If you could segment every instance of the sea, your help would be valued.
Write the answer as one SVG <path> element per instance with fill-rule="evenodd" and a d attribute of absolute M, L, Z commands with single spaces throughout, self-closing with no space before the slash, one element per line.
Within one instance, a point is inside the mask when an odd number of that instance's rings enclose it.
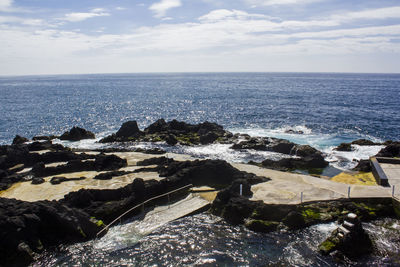
<path fill-rule="evenodd" d="M 58 135 L 74 126 L 82 127 L 95 133 L 98 139 L 75 142 L 55 141 L 68 146 L 78 148 L 100 148 L 109 146 L 95 142 L 101 138 L 118 130 L 122 123 L 131 120 L 136 120 L 142 129 L 160 118 L 167 120 L 176 119 L 190 123 L 215 122 L 234 133 L 244 133 L 254 136 L 268 136 L 286 139 L 301 144 L 308 144 L 322 151 L 331 167 L 341 171 L 351 170 L 360 159 L 366 159 L 378 152 L 384 146 L 354 146 L 354 151 L 346 152 L 334 151 L 335 147 L 341 143 L 363 138 L 378 142 L 389 140 L 400 140 L 400 74 L 312 73 L 153 73 L 149 74 L 100 74 L 86 75 L 0 76 L 0 144 L 10 144 L 16 134 L 30 138 L 37 135 Z M 38 261 L 38 265 L 91 265 L 116 266 L 126 265 L 153 266 L 178 266 L 183 265 L 200 266 L 284 266 L 288 265 L 307 266 L 335 266 L 337 263 L 316 253 L 316 244 L 328 235 L 333 225 L 318 225 L 293 233 L 256 234 L 238 226 L 231 226 L 208 214 L 200 214 L 171 222 L 149 235 L 135 237 L 115 228 L 108 235 L 124 236 L 110 247 L 101 247 L 108 242 L 98 240 L 76 245 L 63 247 L 45 254 Z M 163 144 L 133 143 L 132 147 L 160 147 L 170 152 L 187 154 L 202 158 L 216 158 L 234 162 L 262 161 L 267 158 L 278 159 L 285 156 L 277 153 L 250 151 L 233 151 L 228 145 L 216 144 L 192 147 L 178 146 L 173 147 Z M 398 220 L 387 222 L 380 220 L 364 225 L 369 232 L 389 233 L 376 236 L 375 240 L 379 248 L 375 254 L 351 265 L 377 264 L 384 265 L 400 264 L 400 241 Z M 389 228 L 381 226 L 389 224 Z"/>

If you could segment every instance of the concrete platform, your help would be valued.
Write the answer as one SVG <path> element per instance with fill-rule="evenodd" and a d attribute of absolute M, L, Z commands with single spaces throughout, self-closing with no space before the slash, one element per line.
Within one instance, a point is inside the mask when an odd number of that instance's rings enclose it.
<path fill-rule="evenodd" d="M 256 166 L 245 164 L 234 164 L 232 165 L 240 170 L 271 178 L 271 181 L 252 186 L 253 195 L 252 200 L 261 200 L 265 203 L 272 204 L 296 204 L 301 203 L 301 192 L 303 192 L 303 202 L 309 201 L 326 200 L 330 200 L 348 197 L 348 190 L 350 186 L 350 197 L 356 198 L 361 197 L 391 197 L 391 189 L 379 186 L 349 185 L 306 175 L 297 174 L 261 168 Z"/>

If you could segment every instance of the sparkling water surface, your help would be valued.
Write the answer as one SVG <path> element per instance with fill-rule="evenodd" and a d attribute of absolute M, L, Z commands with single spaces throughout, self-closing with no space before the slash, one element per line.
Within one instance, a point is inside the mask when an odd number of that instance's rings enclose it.
<path fill-rule="evenodd" d="M 75 125 L 93 131 L 99 138 L 115 131 L 127 120 L 137 120 L 142 129 L 159 118 L 174 119 L 195 123 L 206 121 L 217 122 L 230 131 L 246 133 L 252 135 L 280 137 L 302 144 L 310 144 L 326 153 L 326 158 L 338 167 L 351 168 L 353 159 L 367 158 L 377 153 L 381 147 L 358 147 L 352 152 L 335 152 L 332 147 L 361 137 L 375 141 L 400 140 L 400 74 L 276 73 L 211 73 L 179 74 L 127 74 L 0 77 L 0 144 L 10 143 L 16 134 L 28 137 L 46 134 L 59 134 Z M 334 224 L 312 226 L 298 232 L 262 234 L 253 233 L 240 226 L 232 226 L 211 215 L 201 214 L 169 223 L 147 236 L 131 235 L 117 231 L 125 228 L 113 227 L 108 235 L 118 236 L 120 241 L 130 245 L 121 247 L 117 244 L 107 247 L 102 239 L 80 244 L 59 247 L 40 256 L 33 266 L 179 266 L 183 265 L 202 266 L 333 266 L 338 265 L 332 259 L 319 255 L 316 251 L 317 245 L 335 228 Z M 399 263 L 400 232 L 398 220 L 384 219 L 364 225 L 377 244 L 376 253 L 351 265 L 365 266 L 370 265 L 392 266 Z M 200 157 L 221 158 L 236 162 L 252 160 L 260 161 L 267 157 L 280 158 L 274 153 L 248 151 L 241 153 L 232 150 L 226 145 L 218 145 L 172 148 L 161 146 L 172 152 L 185 153 Z M 85 148 L 102 147 L 93 140 L 84 140 L 76 143 L 64 142 L 68 146 Z M 284 132 L 289 129 L 301 130 L 304 134 L 289 134 Z M 339 158 L 347 161 L 336 163 Z M 137 144 L 146 147 L 150 144 Z"/>
<path fill-rule="evenodd" d="M 288 138 L 302 142 L 312 142 L 318 145 L 336 145 L 341 142 L 363 137 L 375 140 L 399 139 L 400 125 L 400 74 L 363 74 L 269 73 L 188 73 L 186 74 L 124 74 L 0 77 L 0 143 L 9 143 L 16 134 L 30 137 L 41 134 L 59 134 L 75 125 L 83 127 L 97 133 L 117 130 L 123 122 L 132 119 L 138 121 L 140 126 L 144 127 L 160 118 L 181 120 L 194 123 L 202 122 L 206 120 L 218 123 L 231 130 L 251 132 L 285 136 L 284 130 L 288 128 L 302 127 L 309 136 L 288 136 Z"/>

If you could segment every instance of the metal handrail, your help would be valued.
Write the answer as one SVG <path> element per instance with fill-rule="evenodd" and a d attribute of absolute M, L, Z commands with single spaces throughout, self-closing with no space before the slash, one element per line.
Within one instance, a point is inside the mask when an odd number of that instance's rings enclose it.
<path fill-rule="evenodd" d="M 187 188 L 193 187 L 193 184 L 189 184 L 187 185 L 174 190 L 168 192 L 151 198 L 133 207 L 119 216 L 107 225 L 101 230 L 96 234 L 96 238 L 103 232 L 107 230 L 114 224 L 118 221 L 124 216 L 129 213 L 133 210 L 138 208 L 142 206 L 144 209 L 144 205 L 147 203 L 159 198 L 166 196 L 168 196 L 168 201 L 169 199 L 169 195 L 176 192 L 181 190 Z"/>

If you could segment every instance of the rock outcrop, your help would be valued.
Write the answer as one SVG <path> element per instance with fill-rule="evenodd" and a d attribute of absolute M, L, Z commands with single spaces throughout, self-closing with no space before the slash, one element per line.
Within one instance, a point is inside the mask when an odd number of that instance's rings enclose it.
<path fill-rule="evenodd" d="M 79 210 L 68 207 L 54 201 L 25 202 L 13 199 L 0 198 L 0 264 L 4 266 L 22 266 L 27 265 L 32 262 L 35 253 L 40 253 L 46 248 L 64 243 L 75 242 L 82 242 L 94 238 L 98 232 L 103 228 L 102 222 L 94 219 L 90 219 L 89 215 Z"/>
<path fill-rule="evenodd" d="M 134 141 L 157 142 L 163 141 L 172 146 L 178 143 L 185 145 L 193 145 L 208 144 L 212 143 L 218 139 L 230 134 L 230 133 L 224 130 L 222 126 L 214 123 L 206 122 L 198 124 L 190 124 L 175 120 L 167 122 L 163 119 L 160 119 L 145 128 L 143 132 L 137 127 L 136 121 L 131 121 L 124 123 L 117 133 L 100 140 L 101 143 Z"/>
<path fill-rule="evenodd" d="M 85 139 L 95 139 L 95 135 L 91 132 L 79 127 L 74 127 L 69 131 L 65 132 L 60 136 L 60 140 L 77 141 L 79 141 Z"/>
<path fill-rule="evenodd" d="M 391 143 L 384 148 L 380 150 L 376 156 L 377 157 L 400 157 L 400 143 Z"/>
<path fill-rule="evenodd" d="M 30 140 L 24 137 L 22 137 L 18 135 L 17 134 L 13 140 L 12 144 L 15 145 L 17 145 L 22 144 L 29 141 Z"/>

